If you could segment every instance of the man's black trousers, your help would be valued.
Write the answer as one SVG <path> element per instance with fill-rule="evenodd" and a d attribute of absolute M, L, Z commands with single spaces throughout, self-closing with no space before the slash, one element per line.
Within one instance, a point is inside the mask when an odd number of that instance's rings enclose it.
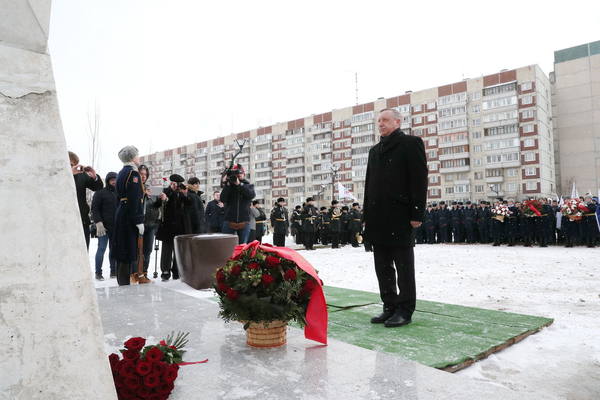
<path fill-rule="evenodd" d="M 375 268 L 378 280 L 381 298 L 384 304 L 384 309 L 389 310 L 400 311 L 402 316 L 406 319 L 410 319 L 415 310 L 416 300 L 416 291 L 414 267 L 414 251 L 413 247 L 394 247 L 378 245 L 373 245 Z"/>
<path fill-rule="evenodd" d="M 285 234 L 274 233 L 273 236 L 273 245 L 276 246 L 281 247 L 285 247 Z"/>
<path fill-rule="evenodd" d="M 169 279 L 172 273 L 173 279 L 179 279 L 179 274 L 176 257 L 174 257 L 174 239 L 168 240 L 162 240 L 161 257 L 161 278 L 165 279 Z"/>

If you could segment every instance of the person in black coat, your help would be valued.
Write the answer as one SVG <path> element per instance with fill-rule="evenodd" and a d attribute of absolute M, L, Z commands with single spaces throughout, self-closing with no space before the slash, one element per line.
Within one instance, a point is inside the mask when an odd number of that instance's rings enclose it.
<path fill-rule="evenodd" d="M 291 223 L 290 230 L 291 235 L 294 237 L 296 244 L 303 244 L 302 216 L 303 209 L 301 205 L 297 205 L 292 212 L 290 220 Z"/>
<path fill-rule="evenodd" d="M 587 210 L 582 210 L 584 213 L 581 223 L 582 225 L 582 231 L 583 241 L 586 246 L 590 248 L 595 247 L 599 232 L 598 221 L 597 223 L 596 213 L 598 205 L 591 196 L 587 195 L 584 200 L 585 202 L 585 206 Z"/>
<path fill-rule="evenodd" d="M 348 228 L 349 229 L 350 241 L 352 247 L 359 247 L 357 235 L 361 234 L 362 228 L 362 213 L 360 209 L 359 203 L 352 203 L 352 209 L 349 213 L 351 219 L 350 220 Z"/>
<path fill-rule="evenodd" d="M 224 186 L 220 197 L 225 206 L 224 222 L 222 229 L 222 233 L 237 234 L 239 239 L 239 244 L 244 244 L 248 242 L 250 231 L 250 205 L 255 196 L 254 185 L 245 179 L 245 172 L 241 164 L 236 164 L 232 169 L 236 172 L 233 178 L 224 176 L 222 181 Z"/>
<path fill-rule="evenodd" d="M 110 172 L 105 176 L 106 187 L 94 193 L 91 206 L 92 218 L 96 226 L 96 235 L 98 239 L 98 245 L 95 257 L 95 276 L 97 280 L 104 280 L 102 273 L 102 266 L 106 249 L 109 249 L 110 278 L 116 277 L 116 262 L 114 258 L 113 249 L 114 240 L 111 237 L 114 230 L 114 220 L 118 201 L 115 187 L 117 175 L 115 172 Z"/>
<path fill-rule="evenodd" d="M 68 151 L 71 169 L 74 178 L 77 201 L 82 223 L 86 246 L 89 250 L 90 234 L 90 227 L 91 223 L 89 215 L 90 213 L 90 208 L 87 202 L 86 195 L 86 188 L 94 192 L 103 188 L 103 182 L 92 167 L 88 166 L 84 167 L 79 164 L 79 158 L 75 153 Z"/>
<path fill-rule="evenodd" d="M 436 226 L 437 214 L 434 210 L 434 205 L 429 205 L 425 213 L 423 226 L 424 226 L 426 237 L 426 244 L 435 244 L 435 230 Z"/>
<path fill-rule="evenodd" d="M 116 190 L 119 203 L 115 216 L 114 240 L 115 256 L 117 263 L 117 280 L 119 285 L 128 285 L 132 283 L 145 283 L 149 282 L 136 272 L 136 265 L 138 249 L 137 238 L 144 235 L 144 189 L 138 169 L 139 160 L 137 147 L 127 146 L 119 151 L 119 157 L 124 164 L 117 177 Z"/>
<path fill-rule="evenodd" d="M 489 225 L 491 217 L 491 213 L 490 209 L 487 204 L 487 201 L 480 201 L 480 206 L 477 210 L 477 224 L 479 236 L 479 242 L 485 244 L 489 243 L 490 239 L 489 230 Z"/>
<path fill-rule="evenodd" d="M 301 225 L 303 241 L 306 250 L 315 250 L 313 246 L 315 241 L 316 233 L 318 229 L 318 220 L 319 212 L 314 205 L 314 198 L 308 197 L 306 202 L 301 214 L 302 223 Z"/>
<path fill-rule="evenodd" d="M 332 248 L 339 248 L 340 236 L 342 231 L 341 220 L 342 212 L 338 204 L 340 203 L 336 200 L 332 200 L 331 205 L 332 205 L 328 213 L 330 222 L 329 227 L 331 240 L 332 244 Z"/>
<path fill-rule="evenodd" d="M 343 247 L 350 242 L 350 234 L 349 225 L 351 221 L 351 217 L 349 213 L 349 208 L 346 206 L 342 206 L 342 214 L 340 218 L 341 224 L 341 234 L 340 241 Z"/>
<path fill-rule="evenodd" d="M 186 210 L 189 221 L 189 229 L 187 229 L 190 233 L 197 234 L 207 233 L 206 226 L 204 204 L 200 196 L 204 193 L 200 189 L 200 180 L 196 177 L 188 178 L 188 195 L 190 199 L 190 203 Z"/>
<path fill-rule="evenodd" d="M 285 245 L 285 238 L 289 233 L 289 220 L 288 211 L 285 206 L 286 202 L 284 198 L 278 198 L 277 202 L 271 212 L 270 217 L 271 226 L 273 227 L 273 246 L 284 247 Z"/>
<path fill-rule="evenodd" d="M 222 231 L 224 221 L 224 217 L 225 209 L 223 204 L 220 199 L 220 192 L 217 191 L 213 193 L 213 199 L 206 206 L 205 217 L 208 227 L 208 233 L 218 233 Z"/>
<path fill-rule="evenodd" d="M 330 238 L 330 218 L 327 209 L 328 208 L 324 206 L 320 208 L 319 231 L 319 239 L 321 244 L 325 245 L 329 244 Z"/>
<path fill-rule="evenodd" d="M 384 304 L 383 313 L 371 319 L 371 323 L 384 323 L 386 327 L 395 327 L 410 324 L 416 301 L 416 292 L 414 270 L 414 230 L 420 226 L 424 219 L 428 182 L 427 177 L 428 173 L 426 156 L 422 139 L 418 137 L 405 135 L 400 129 L 401 117 L 398 111 L 391 109 L 385 109 L 379 113 L 378 124 L 381 141 L 370 149 L 368 159 L 365 184 L 363 217 L 365 224 L 365 235 L 373 246 L 375 267 L 381 298 Z"/>
<path fill-rule="evenodd" d="M 157 239 L 162 242 L 161 255 L 161 280 L 168 281 L 172 274 L 173 279 L 179 279 L 179 273 L 177 265 L 177 261 L 174 255 L 174 237 L 180 235 L 190 233 L 189 229 L 189 225 L 186 221 L 186 208 L 190 206 L 191 202 L 188 190 L 184 183 L 184 178 L 177 174 L 173 174 L 168 178 L 171 182 L 169 187 L 164 189 L 156 203 L 156 205 L 162 209 L 162 219 L 157 232 Z"/>
<path fill-rule="evenodd" d="M 440 201 L 439 208 L 437 212 L 438 230 L 439 235 L 438 240 L 439 243 L 447 243 L 451 242 L 451 229 L 450 225 L 451 219 L 451 214 L 447 207 L 445 201 Z"/>
<path fill-rule="evenodd" d="M 159 210 L 160 206 L 157 202 L 157 196 L 152 196 L 151 190 L 145 185 L 150 175 L 150 169 L 145 165 L 140 165 L 139 171 L 145 191 L 144 196 L 144 223 L 143 246 L 143 252 L 144 258 L 143 271 L 145 279 L 149 279 L 147 273 L 150 261 L 150 256 L 155 244 L 155 238 L 159 223 L 160 212 Z"/>

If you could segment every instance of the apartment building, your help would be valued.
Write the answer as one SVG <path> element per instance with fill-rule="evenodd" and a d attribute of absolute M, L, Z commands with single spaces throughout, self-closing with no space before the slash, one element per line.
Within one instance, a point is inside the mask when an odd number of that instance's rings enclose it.
<path fill-rule="evenodd" d="M 537 64 L 459 82 L 377 100 L 227 136 L 143 156 L 142 160 L 154 169 L 154 184 L 160 184 L 160 178 L 175 172 L 187 177 L 196 176 L 201 180 L 202 190 L 209 193 L 219 189 L 220 174 L 237 149 L 236 140 L 247 140 L 247 144 L 238 160 L 246 168 L 250 180 L 255 184 L 258 198 L 269 204 L 279 197 L 287 198 L 291 205 L 301 204 L 307 196 L 316 196 L 320 203 L 327 203 L 338 193 L 331 181 L 340 182 L 361 201 L 363 196 L 368 150 L 379 141 L 376 126 L 377 111 L 386 108 L 396 108 L 402 116 L 402 129 L 408 134 L 419 136 L 424 140 L 428 159 L 429 179 L 428 197 L 430 201 L 458 201 L 492 199 L 499 196 L 518 199 L 534 196 L 555 196 L 555 164 L 551 120 L 550 82 Z"/>
<path fill-rule="evenodd" d="M 561 194 L 570 195 L 574 183 L 580 195 L 590 191 L 596 195 L 600 189 L 600 41 L 594 42 L 556 51 L 554 55 L 554 73 L 551 72 L 554 134 L 557 182 Z"/>

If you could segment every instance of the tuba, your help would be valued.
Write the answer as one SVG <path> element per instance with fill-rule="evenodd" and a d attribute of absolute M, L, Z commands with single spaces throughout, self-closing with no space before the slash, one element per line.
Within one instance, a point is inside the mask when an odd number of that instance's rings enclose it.
<path fill-rule="evenodd" d="M 355 236 L 356 238 L 356 240 L 358 244 L 362 244 L 363 242 L 363 238 L 360 232 L 357 232 Z"/>
<path fill-rule="evenodd" d="M 339 207 L 335 207 L 332 212 L 332 217 L 337 218 L 341 217 L 342 213 L 341 209 Z"/>

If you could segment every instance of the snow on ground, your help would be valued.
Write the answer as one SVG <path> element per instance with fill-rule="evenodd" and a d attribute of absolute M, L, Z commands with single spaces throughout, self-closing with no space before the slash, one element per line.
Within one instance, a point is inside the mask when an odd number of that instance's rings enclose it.
<path fill-rule="evenodd" d="M 500 385 L 524 393 L 524 398 L 600 399 L 600 249 L 551 247 L 546 248 L 494 247 L 487 245 L 445 245 L 418 245 L 415 249 L 417 292 L 418 298 L 422 299 L 554 318 L 554 324 L 519 343 L 489 357 L 458 373 L 475 379 Z M 378 292 L 378 286 L 373 267 L 372 253 L 366 253 L 363 248 L 345 247 L 341 249 L 320 249 L 300 252 L 316 268 L 326 285 Z M 161 282 L 157 278 L 156 283 L 195 297 L 212 296 L 212 290 L 196 291 L 177 281 Z M 116 279 L 96 283 L 96 287 L 116 286 Z M 92 240 L 90 248 L 90 261 L 92 272 L 96 241 Z M 103 274 L 108 275 L 108 262 L 105 258 Z M 154 253 L 151 262 L 151 272 L 154 267 Z"/>

